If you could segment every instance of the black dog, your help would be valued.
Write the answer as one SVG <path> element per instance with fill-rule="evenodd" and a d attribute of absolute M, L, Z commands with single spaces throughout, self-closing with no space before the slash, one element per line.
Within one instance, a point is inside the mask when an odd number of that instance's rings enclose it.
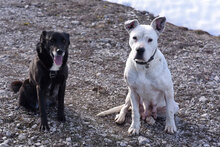
<path fill-rule="evenodd" d="M 12 82 L 11 87 L 14 92 L 19 91 L 19 106 L 23 106 L 29 110 L 35 111 L 39 108 L 41 119 L 40 130 L 45 130 L 45 129 L 49 130 L 48 122 L 47 119 L 46 106 L 51 105 L 55 105 L 58 101 L 58 120 L 65 121 L 64 108 L 64 97 L 66 84 L 66 80 L 68 75 L 67 58 L 68 60 L 68 48 L 70 43 L 69 38 L 69 34 L 65 33 L 53 32 L 49 32 L 43 31 L 40 38 L 40 42 L 37 45 L 37 55 L 32 61 L 30 65 L 29 72 L 29 78 L 23 82 L 19 81 Z"/>

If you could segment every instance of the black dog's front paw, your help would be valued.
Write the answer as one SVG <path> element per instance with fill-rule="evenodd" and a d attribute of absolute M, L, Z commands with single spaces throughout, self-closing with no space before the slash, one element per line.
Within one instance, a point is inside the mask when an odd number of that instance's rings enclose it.
<path fill-rule="evenodd" d="M 58 118 L 57 116 L 58 121 L 65 122 L 66 120 L 65 115 L 63 114 L 58 114 Z"/>
<path fill-rule="evenodd" d="M 40 129 L 39 127 L 40 131 L 46 130 L 49 131 L 50 129 L 47 122 L 41 122 L 40 125 Z"/>

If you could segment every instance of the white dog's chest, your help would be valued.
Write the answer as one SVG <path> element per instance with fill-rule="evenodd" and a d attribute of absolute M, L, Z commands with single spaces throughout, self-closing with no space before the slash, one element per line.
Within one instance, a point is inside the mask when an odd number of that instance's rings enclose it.
<path fill-rule="evenodd" d="M 164 94 L 159 84 L 159 79 L 155 78 L 156 79 L 152 79 L 148 77 L 147 76 L 147 75 L 143 73 L 139 73 L 137 76 L 133 86 L 135 87 L 135 91 L 139 96 L 141 100 L 142 101 L 146 104 L 156 104 L 160 107 L 166 106 L 165 105 L 165 103 Z"/>

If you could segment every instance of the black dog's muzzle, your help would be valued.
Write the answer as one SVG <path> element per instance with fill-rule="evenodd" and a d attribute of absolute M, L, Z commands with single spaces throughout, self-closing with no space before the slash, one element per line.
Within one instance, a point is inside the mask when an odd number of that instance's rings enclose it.
<path fill-rule="evenodd" d="M 56 50 L 57 54 L 58 55 L 60 56 L 63 55 L 64 51 L 60 49 L 58 49 Z"/>

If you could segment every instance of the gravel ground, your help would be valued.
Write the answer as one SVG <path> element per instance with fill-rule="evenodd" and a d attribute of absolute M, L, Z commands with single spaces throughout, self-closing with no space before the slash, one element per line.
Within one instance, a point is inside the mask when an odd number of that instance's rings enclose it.
<path fill-rule="evenodd" d="M 0 3 L 0 63 L 0 136 L 0 147 L 11 146 L 124 146 L 164 146 L 168 147 L 173 146 L 203 146 L 207 147 L 212 146 L 220 146 L 220 39 L 200 30 L 194 31 L 182 27 L 178 27 L 168 23 L 165 31 L 161 36 L 159 42 L 159 47 L 164 54 L 166 58 L 173 77 L 176 101 L 180 103 L 180 110 L 176 117 L 176 121 L 178 132 L 173 135 L 167 134 L 163 131 L 165 122 L 165 118 L 159 118 L 154 126 L 149 126 L 145 122 L 141 122 L 142 124 L 139 136 L 128 136 L 127 130 L 131 122 L 130 112 L 127 116 L 126 122 L 122 125 L 118 125 L 114 123 L 114 114 L 103 118 L 96 117 L 97 113 L 123 103 L 127 92 L 127 88 L 123 78 L 123 72 L 128 55 L 130 50 L 128 46 L 128 35 L 123 26 L 124 22 L 129 19 L 137 18 L 142 23 L 149 24 L 153 17 L 150 13 L 137 11 L 129 7 L 109 3 L 97 0 L 50 0 L 46 1 L 42 0 L 1 0 Z M 56 121 L 56 108 L 50 108 L 48 116 L 49 123 L 51 131 L 47 132 L 39 132 L 38 128 L 39 120 L 39 114 L 34 114 L 23 109 L 16 110 L 18 94 L 13 94 L 10 90 L 9 86 L 12 81 L 19 79 L 24 80 L 28 75 L 28 71 L 29 63 L 36 53 L 35 49 L 40 35 L 43 30 L 63 31 L 68 32 L 71 36 L 71 44 L 69 50 L 70 54 L 68 62 L 70 70 L 67 85 L 65 100 L 65 110 L 67 122 L 63 123 Z"/>

